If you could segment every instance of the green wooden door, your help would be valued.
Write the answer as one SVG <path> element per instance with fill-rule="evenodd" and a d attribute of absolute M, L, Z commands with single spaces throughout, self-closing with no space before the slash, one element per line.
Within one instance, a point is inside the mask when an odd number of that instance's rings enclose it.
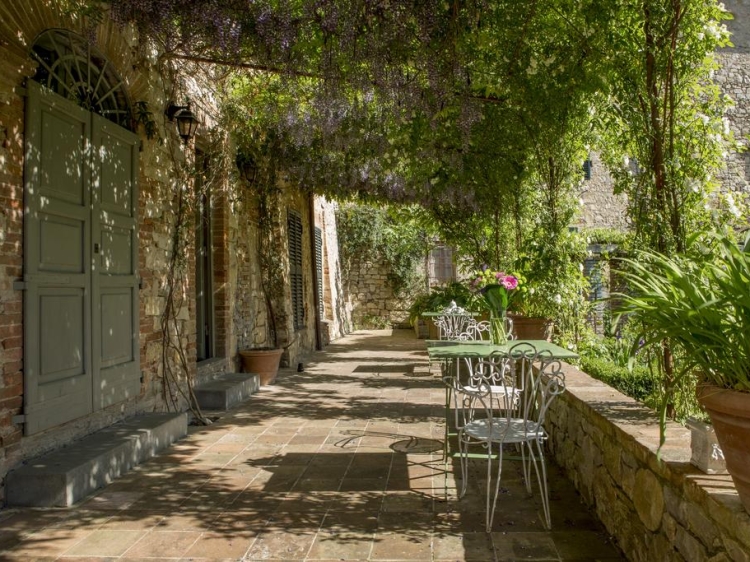
<path fill-rule="evenodd" d="M 140 387 L 138 325 L 137 230 L 137 181 L 139 140 L 136 135 L 97 115 L 92 113 L 92 144 L 94 148 L 92 162 L 92 233 L 93 249 L 92 272 L 92 296 L 93 326 L 92 335 L 94 390 L 94 408 L 98 409 L 121 401 L 138 394 Z"/>
<path fill-rule="evenodd" d="M 138 390 L 139 376 L 136 259 L 137 144 L 134 135 L 29 81 L 26 115 L 25 207 L 24 222 L 24 394 L 25 434 L 32 434 L 87 414 L 96 409 L 121 400 Z"/>

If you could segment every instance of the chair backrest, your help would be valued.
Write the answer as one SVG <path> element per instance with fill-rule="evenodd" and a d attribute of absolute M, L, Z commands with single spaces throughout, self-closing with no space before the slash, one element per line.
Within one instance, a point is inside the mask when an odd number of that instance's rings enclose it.
<path fill-rule="evenodd" d="M 478 417 L 507 422 L 505 426 L 510 427 L 512 420 L 521 420 L 539 439 L 543 430 L 542 426 L 549 407 L 553 400 L 565 390 L 564 374 L 561 369 L 561 362 L 552 358 L 550 352 L 540 352 L 531 344 L 523 342 L 511 346 L 507 354 L 496 354 L 475 363 L 468 381 L 462 381 L 455 378 L 451 381 L 456 398 L 454 405 L 460 410 L 457 425 L 462 426 Z"/>
<path fill-rule="evenodd" d="M 490 332 L 491 330 L 490 323 L 486 321 L 477 321 L 473 318 L 470 318 L 470 320 L 467 324 L 463 332 L 459 334 L 455 339 L 463 341 L 488 340 L 490 339 Z"/>
<path fill-rule="evenodd" d="M 452 301 L 450 305 L 441 311 L 439 316 L 435 318 L 435 323 L 438 328 L 439 335 L 439 339 L 446 339 L 451 340 L 460 339 L 461 334 L 465 333 L 467 328 L 474 320 L 471 313 L 456 305 L 455 301 Z"/>

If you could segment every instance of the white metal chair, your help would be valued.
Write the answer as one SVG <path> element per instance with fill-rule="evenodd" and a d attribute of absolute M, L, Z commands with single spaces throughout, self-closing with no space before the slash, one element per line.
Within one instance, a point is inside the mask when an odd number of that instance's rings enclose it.
<path fill-rule="evenodd" d="M 440 315 L 435 318 L 435 323 L 438 329 L 439 339 L 453 340 L 458 339 L 461 334 L 465 332 L 468 326 L 475 322 L 472 314 L 456 304 L 455 301 L 451 301 L 451 305 L 440 311 Z"/>
<path fill-rule="evenodd" d="M 524 477 L 528 493 L 532 491 L 531 479 L 532 465 L 539 485 L 546 527 L 551 528 L 544 446 L 547 434 L 543 427 L 544 419 L 550 403 L 565 390 L 564 378 L 559 361 L 537 351 L 530 343 L 519 343 L 510 349 L 506 361 L 493 358 L 477 362 L 470 380 L 464 383 L 457 377 L 446 379 L 454 395 L 459 419 L 457 424 L 462 478 L 458 497 L 465 496 L 468 483 L 469 448 L 478 444 L 484 447 L 487 461 L 486 528 L 490 533 L 498 498 L 502 473 L 503 445 L 514 444 L 520 449 Z M 497 462 L 495 480 L 493 485 L 493 462 Z"/>

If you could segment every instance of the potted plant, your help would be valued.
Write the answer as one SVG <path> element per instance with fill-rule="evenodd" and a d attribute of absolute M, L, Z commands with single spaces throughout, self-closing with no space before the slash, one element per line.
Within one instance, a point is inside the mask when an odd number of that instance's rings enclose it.
<path fill-rule="evenodd" d="M 457 306 L 473 311 L 477 310 L 478 305 L 475 297 L 467 287 L 459 282 L 454 282 L 434 287 L 427 293 L 423 293 L 415 299 L 409 309 L 409 322 L 418 329 L 420 322 L 425 322 L 430 339 L 438 339 L 437 329 L 431 319 L 423 320 L 422 315 L 428 312 L 438 312 L 450 306 L 453 301 Z M 417 334 L 421 335 L 418 330 Z"/>
<path fill-rule="evenodd" d="M 662 382 L 663 396 L 661 407 L 662 441 L 667 403 L 674 398 L 674 389 L 682 377 L 696 377 L 699 401 L 711 419 L 730 474 L 744 506 L 750 513 L 750 255 L 727 237 L 714 234 L 709 237 L 710 244 L 702 245 L 690 255 L 671 257 L 651 252 L 640 252 L 635 260 L 623 260 L 629 268 L 624 277 L 633 293 L 617 295 L 622 299 L 621 310 L 632 315 L 641 322 L 644 342 L 675 347 L 683 358 L 683 365 Z"/>
<path fill-rule="evenodd" d="M 556 294 L 550 296 L 548 288 L 540 290 L 534 283 L 528 282 L 524 276 L 517 274 L 519 285 L 510 306 L 509 314 L 513 323 L 514 333 L 518 339 L 543 340 L 550 340 L 554 327 L 553 312 L 559 304 L 556 300 L 561 301 L 561 297 Z"/>

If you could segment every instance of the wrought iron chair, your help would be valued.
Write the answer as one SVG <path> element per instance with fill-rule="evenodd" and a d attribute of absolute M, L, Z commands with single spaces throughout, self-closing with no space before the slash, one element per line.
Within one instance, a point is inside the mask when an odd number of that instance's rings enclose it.
<path fill-rule="evenodd" d="M 547 434 L 542 426 L 550 403 L 566 389 L 560 362 L 540 353 L 529 343 L 520 343 L 510 348 L 506 362 L 495 358 L 478 362 L 470 380 L 464 383 L 457 377 L 446 378 L 454 396 L 459 417 L 458 428 L 459 455 L 462 475 L 459 497 L 465 496 L 468 483 L 469 448 L 476 445 L 484 446 L 487 461 L 486 528 L 490 533 L 499 494 L 502 471 L 503 445 L 514 444 L 520 449 L 523 473 L 528 493 L 532 491 L 531 476 L 532 466 L 538 482 L 543 506 L 544 521 L 547 528 L 551 528 L 544 446 Z M 493 465 L 497 461 L 496 472 L 493 485 Z"/>
<path fill-rule="evenodd" d="M 450 340 L 459 339 L 460 335 L 465 332 L 468 326 L 475 322 L 472 314 L 463 308 L 456 305 L 455 301 L 452 301 L 450 305 L 441 311 L 440 316 L 436 316 L 435 323 L 438 329 L 439 339 L 446 339 Z"/>

